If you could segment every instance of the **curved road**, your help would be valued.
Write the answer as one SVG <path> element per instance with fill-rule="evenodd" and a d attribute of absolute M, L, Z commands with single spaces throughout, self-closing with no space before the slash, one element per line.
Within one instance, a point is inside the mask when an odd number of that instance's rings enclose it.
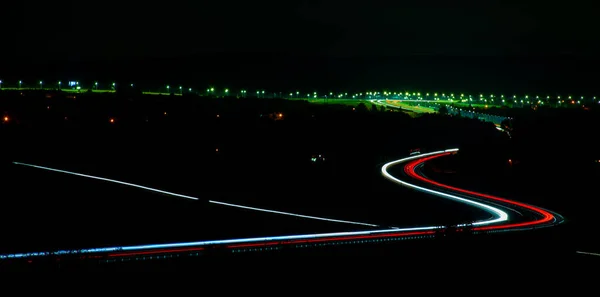
<path fill-rule="evenodd" d="M 485 220 L 470 222 L 459 222 L 452 226 L 427 226 L 412 228 L 382 227 L 375 224 L 304 215 L 252 207 L 217 201 L 208 201 L 214 204 L 282 215 L 300 217 L 306 219 L 321 220 L 344 224 L 360 225 L 373 228 L 373 230 L 350 232 L 326 233 L 234 239 L 160 244 L 155 244 L 41 252 L 0 255 L 0 259 L 17 259 L 47 256 L 75 255 L 81 258 L 108 258 L 218 250 L 229 250 L 229 252 L 240 252 L 278 249 L 284 247 L 295 247 L 318 246 L 354 243 L 381 242 L 410 239 L 432 238 L 441 232 L 470 230 L 474 233 L 524 230 L 552 226 L 563 222 L 563 218 L 556 213 L 534 206 L 502 198 L 445 185 L 427 178 L 419 171 L 424 163 L 432 159 L 447 156 L 458 151 L 458 149 L 451 149 L 404 158 L 385 164 L 381 170 L 383 176 L 397 184 L 446 199 L 450 199 L 488 212 L 490 216 Z M 24 163 L 14 162 L 14 164 L 125 185 L 185 199 L 199 200 L 200 198 L 179 194 L 121 181 Z M 387 169 L 400 164 L 404 165 L 404 177 L 398 177 L 390 174 Z"/>

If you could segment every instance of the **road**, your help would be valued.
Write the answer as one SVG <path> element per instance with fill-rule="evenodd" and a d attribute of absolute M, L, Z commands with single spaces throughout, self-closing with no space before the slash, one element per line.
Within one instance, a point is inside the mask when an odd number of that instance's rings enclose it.
<path fill-rule="evenodd" d="M 468 207 L 476 207 L 489 213 L 489 218 L 485 220 L 465 222 L 459 222 L 451 226 L 426 226 L 406 228 L 390 226 L 380 226 L 375 224 L 306 215 L 209 200 L 208 202 L 226 207 L 242 208 L 248 210 L 297 217 L 301 219 L 330 221 L 334 223 L 365 226 L 372 229 L 352 232 L 322 233 L 203 241 L 107 247 L 71 250 L 46 251 L 0 255 L 0 260 L 28 259 L 47 256 L 75 256 L 79 258 L 109 259 L 113 258 L 205 252 L 223 252 L 236 253 L 310 246 L 314 247 L 341 244 L 353 244 L 374 243 L 399 240 L 433 238 L 440 233 L 469 231 L 475 233 L 483 233 L 525 230 L 552 226 L 562 223 L 563 219 L 560 215 L 538 207 L 502 198 L 445 185 L 429 179 L 422 174 L 421 169 L 425 162 L 456 153 L 458 149 L 447 150 L 412 156 L 387 163 L 381 169 L 382 175 L 389 180 L 403 186 L 445 199 L 450 199 L 464 204 Z M 106 182 L 115 183 L 182 199 L 201 200 L 200 198 L 175 193 L 122 181 L 36 165 L 14 162 L 14 164 L 24 166 Z M 403 165 L 403 173 L 397 176 L 392 175 L 389 171 L 399 165 Z"/>

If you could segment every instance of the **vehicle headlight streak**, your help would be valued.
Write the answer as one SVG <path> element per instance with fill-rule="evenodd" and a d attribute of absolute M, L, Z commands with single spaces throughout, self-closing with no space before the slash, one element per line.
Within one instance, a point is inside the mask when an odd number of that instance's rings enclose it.
<path fill-rule="evenodd" d="M 472 230 L 483 230 L 504 229 L 545 223 L 551 220 L 557 221 L 549 212 L 539 208 L 505 199 L 456 188 L 434 182 L 416 174 L 413 167 L 429 159 L 449 154 L 459 149 L 450 149 L 444 151 L 440 151 L 412 156 L 385 164 L 380 171 L 384 177 L 401 185 L 417 190 L 470 205 L 492 214 L 492 219 L 471 223 L 477 227 Z M 124 256 L 161 253 L 161 252 L 194 251 L 203 250 L 205 246 L 217 246 L 224 245 L 228 248 L 306 243 L 315 243 L 329 241 L 341 241 L 367 239 L 377 239 L 389 237 L 403 237 L 417 235 L 425 235 L 432 236 L 437 230 L 445 228 L 444 226 L 428 226 L 426 227 L 404 228 L 393 227 L 375 230 L 348 232 L 326 233 L 280 236 L 234 239 L 188 242 L 95 248 L 89 249 L 63 250 L 51 252 L 21 253 L 16 254 L 0 255 L 0 259 L 26 258 L 40 256 L 103 253 L 115 253 L 108 256 Z M 411 184 L 394 177 L 387 172 L 388 167 L 416 159 L 420 161 L 406 166 L 413 172 L 410 176 L 425 182 L 456 191 L 519 206 L 533 211 L 544 216 L 541 220 L 523 223 L 499 225 L 493 225 L 510 219 L 507 213 L 495 207 L 461 197 Z M 57 169 L 17 162 L 13 164 L 68 174 L 115 183 L 191 200 L 200 200 L 198 198 L 116 180 Z M 209 200 L 209 203 L 250 210 L 311 219 L 374 227 L 381 227 L 374 224 L 341 220 L 283 212 Z M 460 224 L 456 227 L 463 227 L 467 224 Z"/>
<path fill-rule="evenodd" d="M 154 188 L 107 178 L 89 175 L 63 170 L 41 166 L 18 162 L 13 162 L 13 164 L 20 165 L 57 172 L 83 177 L 119 184 L 155 192 L 181 198 L 193 200 L 200 200 L 199 198 L 166 191 Z M 379 227 L 378 225 L 360 222 L 347 221 L 321 217 L 304 215 L 286 212 L 265 209 L 257 208 L 234 204 L 210 200 L 209 203 L 244 209 L 277 214 L 319 220 L 328 221 L 332 222 L 367 226 L 372 227 Z"/>
<path fill-rule="evenodd" d="M 408 161 L 422 158 L 428 156 L 436 156 L 448 154 L 458 151 L 456 148 L 451 150 L 440 151 L 418 155 L 391 162 L 384 165 L 381 170 L 383 176 L 390 180 L 407 187 L 431 194 L 444 198 L 450 199 L 470 205 L 488 212 L 494 216 L 494 219 L 490 220 L 474 222 L 472 225 L 479 226 L 484 225 L 488 225 L 506 221 L 508 220 L 508 214 L 500 209 L 478 202 L 453 195 L 414 185 L 396 178 L 387 172 L 389 167 Z"/>

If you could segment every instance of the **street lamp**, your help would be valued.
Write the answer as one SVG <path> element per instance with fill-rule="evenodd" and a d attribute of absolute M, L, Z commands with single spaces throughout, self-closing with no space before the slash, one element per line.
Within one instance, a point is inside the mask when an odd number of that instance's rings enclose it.
<path fill-rule="evenodd" d="M 94 85 L 95 89 L 98 90 L 98 82 L 95 82 Z"/>
<path fill-rule="evenodd" d="M 58 88 L 60 91 L 61 87 L 62 82 L 60 81 L 58 81 Z"/>
<path fill-rule="evenodd" d="M 179 86 L 180 94 L 183 94 L 182 87 L 183 86 Z"/>
<path fill-rule="evenodd" d="M 21 79 L 20 81 L 19 79 L 19 89 L 21 89 L 22 83 Z"/>
<path fill-rule="evenodd" d="M 113 81 L 112 86 L 113 90 L 117 91 L 116 90 L 116 83 L 114 82 Z"/>
<path fill-rule="evenodd" d="M 40 89 L 44 88 L 43 87 L 43 81 L 41 81 L 39 82 L 40 86 Z"/>
<path fill-rule="evenodd" d="M 0 90 L 2 87 L 2 80 L 0 80 Z"/>
<path fill-rule="evenodd" d="M 132 89 L 134 86 L 133 82 L 131 85 Z"/>
<path fill-rule="evenodd" d="M 168 85 L 166 86 L 167 92 L 168 93 L 170 93 L 170 86 Z"/>

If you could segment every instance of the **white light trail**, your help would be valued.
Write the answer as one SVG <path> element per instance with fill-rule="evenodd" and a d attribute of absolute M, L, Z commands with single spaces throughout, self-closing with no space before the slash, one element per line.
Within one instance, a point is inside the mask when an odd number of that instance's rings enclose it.
<path fill-rule="evenodd" d="M 600 253 L 585 252 L 581 251 L 576 251 L 576 253 L 580 254 L 589 255 L 596 256 L 600 256 Z"/>
<path fill-rule="evenodd" d="M 269 241 L 278 241 L 341 237 L 379 234 L 418 231 L 429 231 L 444 228 L 444 226 L 428 226 L 426 227 L 402 228 L 393 227 L 384 229 L 363 231 L 328 233 L 263 237 L 218 240 L 172 243 L 127 246 L 121 247 L 110 247 L 74 250 L 61 250 L 53 252 L 41 252 L 0 255 L 0 259 L 25 258 L 29 257 L 55 255 L 74 254 L 102 253 L 122 251 L 128 251 L 160 249 L 216 245 L 240 243 L 265 243 Z M 486 225 L 508 220 L 508 215 L 501 210 L 484 204 L 434 190 L 423 188 L 398 179 L 392 176 L 387 172 L 387 168 L 404 162 L 446 152 L 455 152 L 459 149 L 450 149 L 443 151 L 433 152 L 405 158 L 385 164 L 382 168 L 382 174 L 387 178 L 402 185 L 442 197 L 451 199 L 483 209 L 494 215 L 495 219 L 473 223 L 473 225 Z M 198 198 L 165 191 L 143 186 L 111 179 L 82 174 L 63 170 L 17 162 L 12 162 L 15 164 L 95 179 L 116 183 L 183 198 L 195 200 L 200 200 Z M 377 225 L 309 216 L 251 207 L 209 200 L 210 203 L 258 211 L 321 220 L 378 227 Z M 459 224 L 458 227 L 463 227 L 467 224 Z"/>
<path fill-rule="evenodd" d="M 200 200 L 199 198 L 166 191 L 140 185 L 107 178 L 89 175 L 63 170 L 17 162 L 13 162 L 14 164 L 63 173 L 78 176 L 99 180 L 110 182 L 133 187 L 155 192 L 172 196 L 177 197 L 194 200 Z M 297 217 L 339 223 L 368 226 L 371 227 L 379 227 L 378 225 L 374 224 L 327 218 L 323 217 L 311 216 L 279 211 L 252 207 L 216 201 L 208 200 L 209 203 L 256 211 Z"/>
<path fill-rule="evenodd" d="M 500 209 L 475 201 L 453 195 L 414 185 L 396 178 L 387 172 L 388 167 L 393 166 L 408 161 L 447 152 L 455 152 L 459 149 L 449 149 L 451 150 L 440 151 L 413 156 L 390 162 L 384 165 L 381 170 L 384 177 L 401 185 L 437 196 L 450 199 L 467 204 L 471 205 L 491 213 L 495 218 L 491 220 L 479 221 L 471 224 L 477 226 L 488 225 L 501 222 L 508 220 L 508 214 Z"/>
<path fill-rule="evenodd" d="M 46 167 L 18 162 L 13 162 L 13 164 L 25 166 L 57 172 L 78 176 L 99 180 L 120 184 L 133 187 L 151 191 L 173 196 L 188 199 L 195 200 L 199 200 L 199 198 L 170 192 L 152 188 L 139 185 L 111 179 L 89 175 L 73 172 L 62 170 Z"/>
<path fill-rule="evenodd" d="M 245 206 L 228 203 L 210 200 L 209 203 L 217 204 L 227 206 L 245 209 L 263 212 L 278 214 L 292 216 L 317 220 L 321 220 L 340 223 L 352 224 L 368 226 L 373 227 L 378 227 L 378 225 L 366 223 L 357 222 L 342 220 L 333 219 L 311 216 L 303 215 L 285 212 L 265 209 Z"/>

